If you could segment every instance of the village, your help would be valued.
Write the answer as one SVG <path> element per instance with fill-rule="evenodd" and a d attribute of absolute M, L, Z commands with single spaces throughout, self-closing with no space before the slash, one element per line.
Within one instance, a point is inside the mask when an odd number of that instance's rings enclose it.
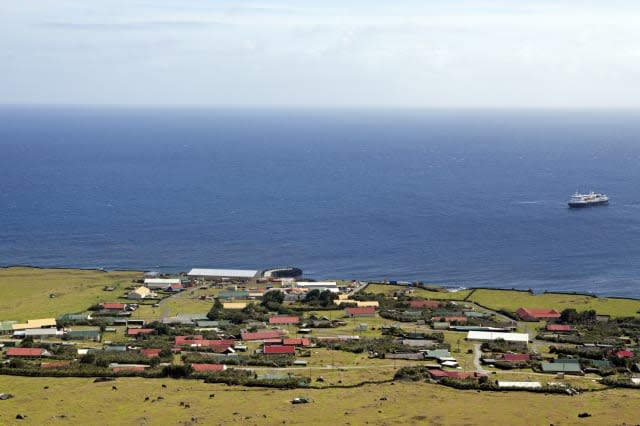
<path fill-rule="evenodd" d="M 640 387 L 639 317 L 603 315 L 594 310 L 556 309 L 544 306 L 522 306 L 510 312 L 473 301 L 473 290 L 451 291 L 418 283 L 301 280 L 297 277 L 283 277 L 254 270 L 195 269 L 183 274 L 144 273 L 128 282 L 102 288 L 102 300 L 78 312 L 60 312 L 52 318 L 2 318 L 0 322 L 1 375 L 49 377 L 91 377 L 101 381 L 124 377 L 200 379 L 210 383 L 296 389 L 348 386 L 374 382 L 387 383 L 396 380 L 428 382 L 460 389 L 543 392 L 573 395 L 590 390 L 612 387 Z M 292 399 L 293 404 L 308 402 L 304 397 Z"/>

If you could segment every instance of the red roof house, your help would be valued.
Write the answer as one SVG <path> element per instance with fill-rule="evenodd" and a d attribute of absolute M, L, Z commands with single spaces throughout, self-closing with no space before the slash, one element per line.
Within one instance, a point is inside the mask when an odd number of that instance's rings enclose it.
<path fill-rule="evenodd" d="M 634 355 L 635 354 L 631 351 L 625 350 L 621 350 L 615 353 L 618 358 L 632 358 Z"/>
<path fill-rule="evenodd" d="M 127 335 L 132 336 L 142 335 L 153 334 L 155 331 L 155 329 L 149 328 L 131 328 L 127 330 Z"/>
<path fill-rule="evenodd" d="M 512 362 L 526 362 L 530 360 L 531 358 L 529 354 L 504 354 L 502 359 L 505 361 Z"/>
<path fill-rule="evenodd" d="M 360 317 L 371 317 L 375 316 L 375 307 L 353 307 L 351 308 L 345 308 L 345 314 L 349 317 L 353 318 Z"/>
<path fill-rule="evenodd" d="M 273 325 L 283 325 L 296 324 L 300 322 L 300 318 L 297 316 L 275 316 L 269 318 L 269 323 Z"/>
<path fill-rule="evenodd" d="M 295 354 L 295 347 L 293 346 L 277 345 L 270 345 L 268 346 L 264 346 L 263 348 L 263 352 L 265 355 L 274 354 L 279 354 L 277 355 L 284 354 Z"/>
<path fill-rule="evenodd" d="M 538 321 L 543 320 L 556 319 L 560 318 L 560 313 L 554 309 L 538 308 L 528 308 L 520 307 L 516 312 L 520 318 L 525 321 Z"/>
<path fill-rule="evenodd" d="M 8 357 L 34 358 L 44 357 L 51 356 L 51 353 L 42 348 L 8 348 L 5 354 Z"/>
<path fill-rule="evenodd" d="M 241 337 L 243 341 L 250 341 L 270 339 L 281 338 L 283 332 L 276 330 L 270 330 L 268 331 L 255 332 L 251 332 L 241 333 Z"/>
<path fill-rule="evenodd" d="M 126 306 L 125 304 L 121 303 L 102 303 L 102 308 L 108 310 L 124 310 Z"/>
<path fill-rule="evenodd" d="M 176 336 L 175 339 L 175 345 L 179 346 L 186 345 L 190 345 L 192 341 L 199 340 L 203 340 L 203 336 L 201 335 L 192 335 L 188 336 Z"/>
<path fill-rule="evenodd" d="M 214 364 L 199 363 L 195 364 L 191 364 L 193 371 L 198 372 L 216 372 L 223 371 L 226 369 L 226 365 L 222 364 Z"/>
<path fill-rule="evenodd" d="M 145 348 L 140 350 L 140 352 L 145 356 L 150 358 L 157 357 L 159 356 L 162 349 L 150 348 Z"/>
<path fill-rule="evenodd" d="M 170 290 L 175 292 L 184 290 L 184 286 L 180 283 L 175 283 L 177 284 L 171 284 L 170 286 Z"/>
<path fill-rule="evenodd" d="M 420 309 L 425 308 L 434 309 L 439 307 L 440 303 L 440 302 L 432 300 L 415 300 L 411 301 L 406 301 L 404 302 L 408 307 L 416 309 Z"/>
<path fill-rule="evenodd" d="M 310 339 L 306 338 L 286 338 L 282 339 L 282 344 L 288 346 L 302 346 L 306 347 L 311 345 L 311 343 Z"/>

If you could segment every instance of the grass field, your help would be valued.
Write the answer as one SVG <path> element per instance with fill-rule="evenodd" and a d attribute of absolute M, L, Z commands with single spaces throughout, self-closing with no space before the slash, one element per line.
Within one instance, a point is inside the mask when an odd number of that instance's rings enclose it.
<path fill-rule="evenodd" d="M 15 398 L 1 402 L 0 425 L 102 424 L 106 425 L 205 424 L 268 425 L 284 424 L 305 425 L 355 424 L 392 425 L 417 424 L 442 425 L 483 425 L 498 424 L 521 425 L 572 425 L 637 424 L 637 408 L 640 403 L 640 393 L 621 390 L 611 390 L 585 393 L 574 397 L 517 392 L 478 393 L 474 391 L 460 391 L 429 384 L 396 382 L 392 384 L 367 385 L 361 388 L 339 389 L 276 390 L 209 385 L 196 381 L 156 380 L 135 378 L 119 379 L 115 382 L 95 383 L 90 379 L 50 379 L 1 376 L 0 392 L 12 392 Z M 288 402 L 297 395 L 312 398 L 309 404 L 293 405 Z M 592 417 L 578 419 L 578 413 L 588 412 Z M 17 414 L 27 415 L 26 420 L 15 420 Z M 189 408 L 181 407 L 181 402 L 188 404 Z"/>
<path fill-rule="evenodd" d="M 140 276 L 138 272 L 105 272 L 94 270 L 56 269 L 44 269 L 17 267 L 0 269 L 0 289 L 2 296 L 0 300 L 0 319 L 23 321 L 29 319 L 49 317 L 57 317 L 64 313 L 71 313 L 85 311 L 90 305 L 103 301 L 111 301 L 124 294 L 124 288 L 131 285 L 131 280 Z M 106 292 L 101 289 L 107 285 L 117 287 L 114 292 Z M 51 293 L 56 295 L 55 299 L 49 297 Z"/>
<path fill-rule="evenodd" d="M 567 308 L 573 308 L 579 311 L 594 309 L 599 314 L 615 316 L 636 316 L 640 308 L 640 300 L 633 300 L 609 298 L 599 298 L 579 295 L 559 294 L 550 293 L 544 294 L 531 294 L 526 292 L 506 290 L 478 289 L 468 299 L 495 310 L 504 309 L 515 312 L 519 307 L 540 308 L 551 308 L 561 311 Z"/>
<path fill-rule="evenodd" d="M 472 290 L 462 290 L 453 292 L 445 291 L 432 291 L 420 288 L 412 288 L 414 292 L 413 295 L 427 299 L 444 300 L 463 300 Z M 364 291 L 369 293 L 391 295 L 396 291 L 409 289 L 408 287 L 395 285 L 375 284 L 369 284 Z"/>
<path fill-rule="evenodd" d="M 460 300 L 467 299 L 494 310 L 504 309 L 515 312 L 519 307 L 542 308 L 551 308 L 561 311 L 567 308 L 573 308 L 579 311 L 595 310 L 598 314 L 616 316 L 636 316 L 640 310 L 640 300 L 619 299 L 555 293 L 533 294 L 527 292 L 510 290 L 490 289 L 463 290 L 455 292 L 436 292 L 417 288 L 413 290 L 415 296 L 437 300 Z M 370 284 L 365 291 L 376 294 L 380 293 L 388 295 L 404 287 L 380 284 Z"/>

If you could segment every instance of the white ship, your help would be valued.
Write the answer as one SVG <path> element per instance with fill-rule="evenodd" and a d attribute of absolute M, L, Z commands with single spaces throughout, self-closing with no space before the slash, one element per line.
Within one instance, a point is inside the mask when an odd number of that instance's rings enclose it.
<path fill-rule="evenodd" d="M 594 206 L 607 204 L 609 200 L 608 196 L 604 194 L 596 193 L 592 192 L 588 194 L 581 194 L 577 192 L 569 199 L 568 204 L 570 208 L 577 208 Z"/>

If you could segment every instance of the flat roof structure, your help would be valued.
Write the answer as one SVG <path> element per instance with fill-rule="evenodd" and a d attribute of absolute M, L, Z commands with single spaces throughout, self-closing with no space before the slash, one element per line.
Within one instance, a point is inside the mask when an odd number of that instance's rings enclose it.
<path fill-rule="evenodd" d="M 510 389 L 508 388 L 529 389 L 538 389 L 543 387 L 540 382 L 516 381 L 498 381 L 497 383 L 499 388 L 505 388 Z"/>
<path fill-rule="evenodd" d="M 469 331 L 467 336 L 467 340 L 492 341 L 499 340 L 503 340 L 509 342 L 518 342 L 527 344 L 529 340 L 529 335 L 526 333 L 512 333 L 500 332 L 478 331 Z"/>
<path fill-rule="evenodd" d="M 188 276 L 193 277 L 223 278 L 234 278 L 249 279 L 254 278 L 258 275 L 259 271 L 255 270 L 246 270 L 224 269 L 215 269 L 197 268 L 193 268 L 188 274 Z"/>
<path fill-rule="evenodd" d="M 336 282 L 296 282 L 295 287 L 303 289 L 311 290 L 315 289 L 322 290 L 327 290 L 336 293 L 340 292 Z"/>
<path fill-rule="evenodd" d="M 39 328 L 54 327 L 56 326 L 56 322 L 55 318 L 46 318 L 44 319 L 39 319 L 29 320 L 25 323 L 20 324 L 16 323 L 12 324 L 12 329 L 15 330 L 36 329 Z"/>
<path fill-rule="evenodd" d="M 163 285 L 180 284 L 181 280 L 178 278 L 148 278 L 144 279 L 144 284 L 156 284 Z"/>

